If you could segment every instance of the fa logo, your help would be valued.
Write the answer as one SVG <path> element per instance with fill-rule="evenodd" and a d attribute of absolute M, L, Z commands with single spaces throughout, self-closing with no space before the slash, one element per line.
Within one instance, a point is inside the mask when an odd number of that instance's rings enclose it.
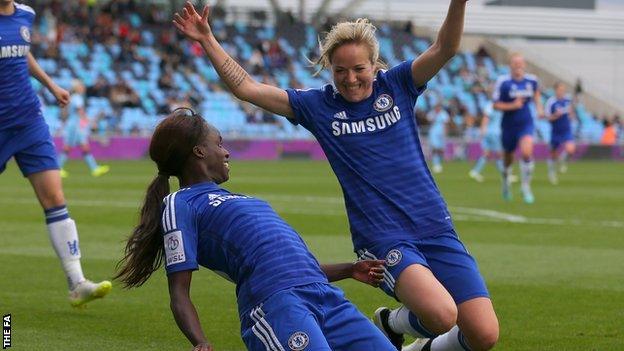
<path fill-rule="evenodd" d="M 393 105 L 393 101 L 391 97 L 390 96 L 386 94 L 381 94 L 376 100 L 374 104 L 374 109 L 379 112 L 383 112 L 389 109 Z"/>
<path fill-rule="evenodd" d="M 402 255 L 401 251 L 397 249 L 393 249 L 387 254 L 386 258 L 386 262 L 387 266 L 393 266 L 397 264 L 401 261 L 402 257 Z"/>
<path fill-rule="evenodd" d="M 309 343 L 309 338 L 307 334 L 303 332 L 299 331 L 292 334 L 288 341 L 288 345 L 291 350 L 296 351 L 304 350 L 305 348 Z"/>
<path fill-rule="evenodd" d="M 177 249 L 179 245 L 179 243 L 178 239 L 174 236 L 170 236 L 168 240 L 167 239 L 167 243 L 169 250 L 173 250 L 172 251 Z"/>
<path fill-rule="evenodd" d="M 20 33 L 22 37 L 26 42 L 30 43 L 31 41 L 30 33 L 29 28 L 25 26 L 21 26 L 20 29 Z"/>
<path fill-rule="evenodd" d="M 74 242 L 67 241 L 67 243 L 70 255 L 74 256 L 79 255 L 79 250 L 78 241 L 76 240 L 72 241 Z"/>

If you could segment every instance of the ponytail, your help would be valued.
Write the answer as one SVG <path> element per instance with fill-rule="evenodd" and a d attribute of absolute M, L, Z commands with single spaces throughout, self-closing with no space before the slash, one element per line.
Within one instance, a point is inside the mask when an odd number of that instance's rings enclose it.
<path fill-rule="evenodd" d="M 164 253 L 163 240 L 160 227 L 161 219 L 161 208 L 163 199 L 170 193 L 168 174 L 159 173 L 148 187 L 140 214 L 139 224 L 135 227 L 127 242 L 124 253 L 124 257 L 116 265 L 117 273 L 114 279 L 120 280 L 126 288 L 137 287 L 141 286 L 148 280 L 152 273 L 162 265 Z"/>

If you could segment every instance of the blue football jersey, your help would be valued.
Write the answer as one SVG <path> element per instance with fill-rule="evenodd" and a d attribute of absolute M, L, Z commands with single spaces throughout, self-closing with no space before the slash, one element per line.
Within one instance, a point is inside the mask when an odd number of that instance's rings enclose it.
<path fill-rule="evenodd" d="M 535 93 L 539 88 L 537 77 L 526 73 L 524 78 L 518 81 L 513 79 L 510 75 L 504 75 L 499 77 L 496 83 L 493 94 L 493 100 L 496 102 L 502 102 L 506 103 L 513 102 L 516 98 L 520 97 L 525 99 L 523 107 L 517 110 L 503 112 L 502 128 L 510 128 L 519 127 L 533 123 L 533 115 L 531 111 L 531 105 L 534 104 L 534 97 Z"/>
<path fill-rule="evenodd" d="M 15 12 L 9 16 L 0 16 L 0 130 L 28 125 L 34 122 L 43 120 L 40 103 L 31 84 L 27 60 L 27 56 L 30 51 L 31 31 L 35 16 L 34 10 L 27 6 L 15 3 Z"/>
<path fill-rule="evenodd" d="M 288 89 L 289 102 L 295 114 L 294 123 L 299 123 L 311 132 L 320 143 L 342 187 L 355 250 L 368 247 L 377 242 L 433 236 L 452 229 L 451 217 L 444 201 L 428 169 L 421 147 L 414 115 L 414 106 L 419 95 L 425 90 L 425 86 L 418 88 L 414 86 L 411 71 L 411 62 L 404 62 L 387 71 L 380 71 L 376 76 L 373 86 L 373 94 L 365 100 L 355 103 L 346 101 L 331 84 L 318 89 L 300 90 Z"/>
<path fill-rule="evenodd" d="M 314 256 L 310 253 L 300 236 L 278 216 L 268 203 L 252 197 L 231 193 L 212 182 L 197 184 L 180 190 L 167 196 L 164 200 L 162 219 L 165 253 L 165 266 L 168 274 L 186 270 L 196 270 L 200 265 L 212 270 L 229 280 L 235 283 L 240 315 L 259 304 L 275 292 L 292 287 L 313 283 L 328 283 L 327 279 Z"/>
<path fill-rule="evenodd" d="M 557 97 L 553 96 L 547 100 L 545 111 L 546 116 L 549 117 L 558 111 L 563 113 L 560 117 L 550 122 L 551 122 L 552 129 L 551 134 L 554 135 L 560 135 L 567 134 L 571 132 L 571 125 L 569 117 L 569 114 L 571 110 L 571 100 L 565 97 L 561 99 L 557 99 Z"/>

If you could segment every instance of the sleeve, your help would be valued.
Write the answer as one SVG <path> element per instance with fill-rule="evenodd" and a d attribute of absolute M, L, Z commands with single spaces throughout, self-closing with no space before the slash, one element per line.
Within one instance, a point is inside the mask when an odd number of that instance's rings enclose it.
<path fill-rule="evenodd" d="M 163 240 L 165 256 L 165 267 L 167 274 L 181 271 L 198 269 L 197 257 L 198 237 L 195 218 L 192 208 L 183 200 L 177 197 L 177 192 L 167 196 L 164 200 L 164 206 L 162 214 L 162 231 L 164 235 Z"/>
<path fill-rule="evenodd" d="M 385 76 L 387 80 L 391 85 L 398 86 L 402 89 L 400 90 L 407 92 L 409 96 L 413 101 L 414 105 L 418 96 L 420 96 L 427 89 L 427 83 L 420 87 L 416 87 L 413 80 L 411 68 L 413 60 L 409 60 L 403 62 L 399 64 L 387 71 L 380 73 Z"/>
<path fill-rule="evenodd" d="M 308 130 L 312 132 L 313 120 L 315 112 L 313 108 L 314 104 L 318 105 L 323 98 L 322 90 L 316 89 L 286 89 L 289 99 L 289 103 L 295 115 L 295 119 L 289 119 L 289 121 L 295 125 L 299 124 Z"/>

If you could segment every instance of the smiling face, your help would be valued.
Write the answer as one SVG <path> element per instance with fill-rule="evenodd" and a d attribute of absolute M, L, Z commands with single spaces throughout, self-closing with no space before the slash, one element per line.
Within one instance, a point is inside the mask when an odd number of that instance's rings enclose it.
<path fill-rule="evenodd" d="M 372 85 L 374 77 L 374 66 L 371 61 L 369 49 L 364 45 L 353 43 L 349 43 L 336 48 L 331 57 L 331 65 L 333 76 L 335 86 L 343 98 L 350 102 L 357 102 L 367 99 L 372 93 Z"/>
<path fill-rule="evenodd" d="M 209 176 L 215 183 L 220 184 L 228 180 L 229 178 L 229 151 L 223 147 L 221 134 L 216 129 L 210 128 L 210 131 L 198 145 L 194 147 L 193 152 L 199 157 L 203 158 L 203 162 L 205 163 Z"/>

